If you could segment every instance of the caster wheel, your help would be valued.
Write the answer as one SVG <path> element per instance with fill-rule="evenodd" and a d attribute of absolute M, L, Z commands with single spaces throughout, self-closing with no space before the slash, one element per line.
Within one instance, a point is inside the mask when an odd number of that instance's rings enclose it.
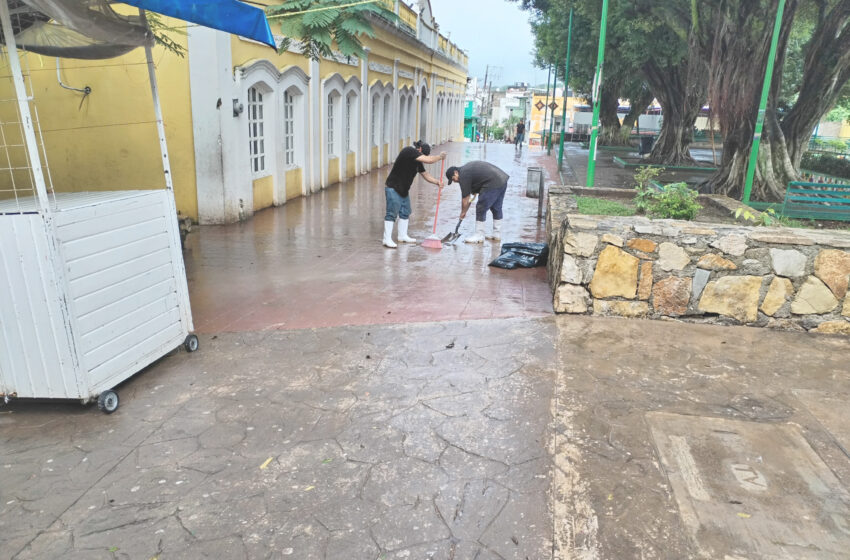
<path fill-rule="evenodd" d="M 187 352 L 194 352 L 198 350 L 199 346 L 199 340 L 197 336 L 193 334 L 189 334 L 186 338 L 184 342 L 184 347 Z"/>
<path fill-rule="evenodd" d="M 117 392 L 110 390 L 108 390 L 101 393 L 98 397 L 98 408 L 103 412 L 107 414 L 113 413 L 119 407 L 119 398 Z"/>

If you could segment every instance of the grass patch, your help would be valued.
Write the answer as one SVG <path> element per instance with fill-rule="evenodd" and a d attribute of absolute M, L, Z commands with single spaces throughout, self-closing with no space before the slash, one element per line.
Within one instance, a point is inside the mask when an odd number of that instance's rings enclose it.
<path fill-rule="evenodd" d="M 592 197 L 578 196 L 577 199 L 578 210 L 580 214 L 595 215 L 622 216 L 630 216 L 635 215 L 635 210 L 621 203 L 605 199 Z"/>

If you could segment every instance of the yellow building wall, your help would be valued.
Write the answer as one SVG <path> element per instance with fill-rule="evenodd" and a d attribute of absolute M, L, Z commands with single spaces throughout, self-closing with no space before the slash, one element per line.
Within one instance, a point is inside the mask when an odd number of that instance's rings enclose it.
<path fill-rule="evenodd" d="M 253 180 L 253 210 L 256 211 L 272 206 L 274 202 L 274 177 L 271 175 Z"/>
<path fill-rule="evenodd" d="M 302 168 L 293 168 L 285 172 L 285 186 L 286 200 L 290 200 L 302 195 Z"/>
<path fill-rule="evenodd" d="M 338 183 L 340 180 L 339 173 L 340 167 L 339 162 L 339 158 L 331 158 L 328 163 L 328 167 L 327 174 L 328 179 L 327 184 L 332 185 Z"/>
<path fill-rule="evenodd" d="M 535 106 L 539 102 L 546 104 L 547 96 L 544 94 L 535 93 L 531 101 L 530 128 L 527 132 L 527 138 L 536 140 L 539 144 L 541 136 L 540 132 L 543 128 L 545 118 L 546 124 L 546 131 L 548 134 L 550 120 L 553 116 L 550 110 L 545 107 L 539 109 Z M 574 110 L 575 105 L 583 103 L 583 99 L 576 97 L 569 97 L 566 99 L 567 107 L 567 115 L 570 116 Z M 555 110 L 554 115 L 558 119 L 562 115 L 564 104 L 564 97 L 559 97 L 553 100 L 559 105 Z M 548 99 L 550 104 L 553 99 L 551 94 Z"/>
<path fill-rule="evenodd" d="M 372 160 L 371 160 L 374 167 L 377 167 L 378 156 L 379 152 L 377 146 L 372 146 L 371 150 Z"/>
<path fill-rule="evenodd" d="M 291 65 L 298 67 L 309 75 L 309 61 L 307 58 L 295 53 L 285 52 L 281 54 L 277 54 L 275 50 L 271 49 L 267 46 L 235 36 L 231 36 L 231 43 L 233 66 L 239 66 L 244 65 L 250 61 L 264 59 L 271 61 L 279 70 Z M 274 23 L 272 27 L 274 33 L 279 33 L 279 29 L 275 29 Z"/>
<path fill-rule="evenodd" d="M 103 61 L 59 59 L 63 83 L 78 88 L 91 87 L 91 93 L 84 98 L 80 93 L 61 88 L 57 80 L 55 58 L 20 51 L 23 69 L 29 69 L 35 101 L 55 191 L 91 191 L 165 188 L 165 182 L 144 50 L 139 48 L 124 56 Z M 189 90 L 189 69 L 185 59 L 156 46 L 153 51 L 177 207 L 183 215 L 197 219 L 197 194 L 195 182 L 194 151 Z M 3 99 L 14 98 L 11 81 L 3 80 L 0 84 Z M 0 74 L 9 76 L 8 58 L 0 58 Z M 186 49 L 187 36 L 174 33 L 170 37 Z M 185 23 L 166 18 L 168 25 L 185 29 Z"/>
<path fill-rule="evenodd" d="M 356 154 L 352 152 L 347 154 L 346 161 L 346 176 L 351 177 L 355 176 L 356 172 Z"/>

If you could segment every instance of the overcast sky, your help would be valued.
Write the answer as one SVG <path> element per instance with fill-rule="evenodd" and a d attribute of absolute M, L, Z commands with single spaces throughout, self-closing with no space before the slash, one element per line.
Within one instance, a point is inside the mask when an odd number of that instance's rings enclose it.
<path fill-rule="evenodd" d="M 483 79 L 487 65 L 500 67 L 500 75 L 493 85 L 504 85 L 520 82 L 541 83 L 546 81 L 546 72 L 533 67 L 533 38 L 529 22 L 529 14 L 521 10 L 516 3 L 505 0 L 430 0 L 433 12 L 442 34 L 451 33 L 451 40 L 469 54 L 469 76 Z"/>

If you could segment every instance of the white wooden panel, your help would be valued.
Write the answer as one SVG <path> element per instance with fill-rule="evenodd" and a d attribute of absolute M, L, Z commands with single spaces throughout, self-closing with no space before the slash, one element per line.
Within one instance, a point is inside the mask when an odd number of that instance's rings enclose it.
<path fill-rule="evenodd" d="M 170 249 L 166 248 L 126 263 L 118 267 L 114 267 L 70 282 L 71 295 L 76 299 L 98 291 L 105 287 L 113 285 L 163 265 L 171 266 Z"/>
<path fill-rule="evenodd" d="M 137 345 L 129 349 L 100 366 L 93 369 L 89 374 L 93 394 L 98 394 L 104 390 L 111 389 L 124 380 L 140 371 L 176 348 L 183 342 L 186 335 L 185 328 L 179 323 L 175 323 L 164 329 L 157 332 Z"/>
<path fill-rule="evenodd" d="M 153 200 L 158 200 L 162 196 L 161 191 L 130 191 L 126 192 L 74 193 L 79 196 L 57 198 L 56 224 L 60 229 L 73 223 L 95 219 L 104 219 L 113 214 L 142 208 L 151 204 Z"/>
<path fill-rule="evenodd" d="M 20 397 L 47 397 L 68 398 L 81 396 L 66 327 L 67 315 L 63 312 L 61 296 L 48 243 L 45 225 L 41 215 L 9 215 L 0 217 L 0 325 L 0 388 L 2 392 L 16 394 Z"/>
<path fill-rule="evenodd" d="M 165 315 L 178 307 L 176 293 L 172 292 L 157 299 L 149 299 L 139 306 L 123 315 L 111 315 L 110 321 L 80 336 L 82 349 L 86 357 L 86 362 L 89 368 L 99 366 L 103 361 L 95 361 L 94 356 L 102 356 L 104 347 L 111 347 L 106 349 L 108 355 L 120 354 L 120 349 L 115 348 L 114 341 L 119 339 L 125 334 L 134 330 L 138 327 Z"/>
<path fill-rule="evenodd" d="M 108 324 L 117 318 L 122 318 L 136 311 L 151 302 L 158 301 L 169 295 L 176 295 L 175 281 L 169 276 L 162 281 L 150 287 L 127 293 L 123 293 L 121 298 L 107 305 L 100 305 L 89 313 L 84 315 L 78 313 L 78 319 L 77 326 L 80 332 L 80 336 L 84 337 L 96 329 Z"/>
<path fill-rule="evenodd" d="M 118 247 L 95 253 L 83 258 L 72 261 L 66 261 L 68 279 L 72 283 L 87 276 L 125 265 L 161 250 L 170 250 L 169 237 L 165 232 L 147 238 L 134 241 Z"/>
<path fill-rule="evenodd" d="M 75 215 L 75 221 L 58 227 L 58 234 L 61 241 L 65 244 L 84 238 L 106 232 L 118 232 L 124 228 L 130 227 L 162 216 L 160 200 L 156 197 L 143 197 L 146 204 L 134 206 L 123 210 L 116 210 L 108 215 L 91 218 L 83 219 L 84 208 L 72 211 Z M 63 217 L 69 213 L 65 212 Z"/>
<path fill-rule="evenodd" d="M 136 327 L 111 341 L 108 345 L 100 347 L 86 356 L 86 362 L 89 366 L 90 383 L 95 386 L 105 379 L 118 376 L 124 379 L 137 372 L 124 370 L 129 364 L 137 362 L 140 357 L 157 350 L 160 357 L 172 349 L 159 347 L 163 340 L 168 340 L 183 332 L 179 309 L 175 308 L 166 313 Z"/>
<path fill-rule="evenodd" d="M 111 305 L 137 292 L 144 290 L 173 278 L 171 263 L 165 262 L 151 269 L 145 269 L 140 273 L 131 275 L 126 271 L 112 271 L 117 274 L 123 273 L 127 278 L 107 285 L 103 288 L 80 297 L 76 297 L 73 301 L 73 308 L 78 317 L 84 318 L 101 308 Z"/>
<path fill-rule="evenodd" d="M 86 257 L 124 246 L 131 240 L 146 240 L 167 233 L 167 222 L 163 216 L 157 216 L 144 222 L 131 225 L 127 227 L 110 230 L 103 230 L 95 234 L 69 241 L 63 243 L 66 262 L 71 263 Z"/>

